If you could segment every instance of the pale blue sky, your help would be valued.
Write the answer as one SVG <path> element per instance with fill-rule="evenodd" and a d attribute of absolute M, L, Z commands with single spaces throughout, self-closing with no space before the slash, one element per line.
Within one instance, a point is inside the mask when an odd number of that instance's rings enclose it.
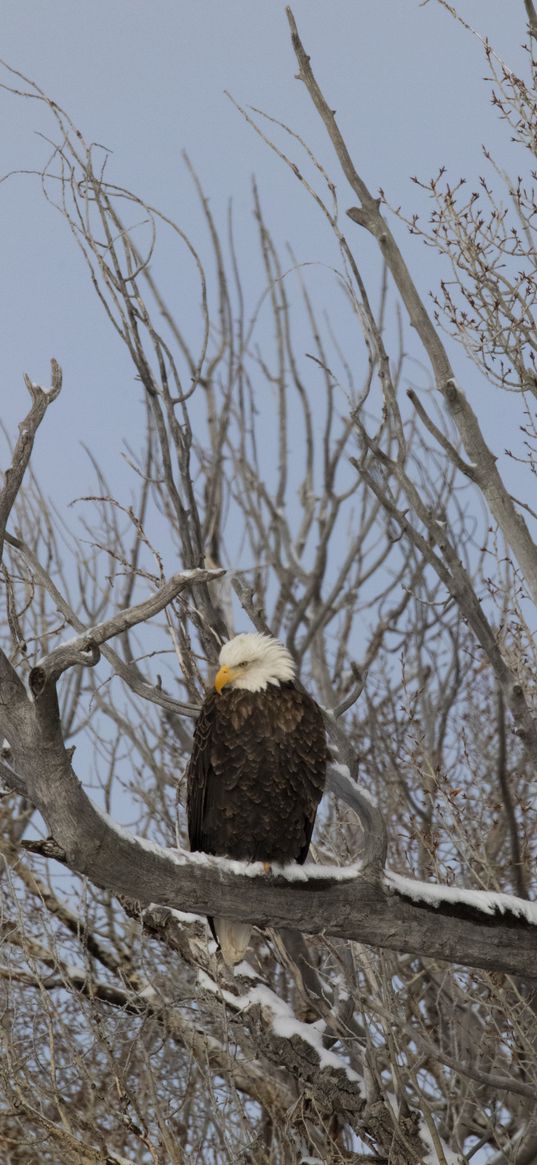
<path fill-rule="evenodd" d="M 201 247 L 204 234 L 192 187 L 182 165 L 181 150 L 186 148 L 199 171 L 218 221 L 223 225 L 230 195 L 245 233 L 238 246 L 247 269 L 251 224 L 250 176 L 256 172 L 266 210 L 277 239 L 291 239 L 301 259 L 334 261 L 334 247 L 318 214 L 293 178 L 252 133 L 222 93 L 227 87 L 242 103 L 255 105 L 288 122 L 306 138 L 337 179 L 343 207 L 355 201 L 345 188 L 323 130 L 302 86 L 294 79 L 295 67 L 282 0 L 96 0 L 91 4 L 61 0 L 3 0 L 3 58 L 32 77 L 68 110 L 88 138 L 104 143 L 113 153 L 108 175 L 171 213 Z M 430 175 L 444 162 L 455 175 L 481 171 L 480 145 L 501 137 L 482 77 L 485 67 L 480 45 L 431 0 L 426 6 L 414 0 L 296 0 L 294 10 L 304 42 L 357 161 L 374 189 L 381 184 L 392 201 L 411 209 L 416 196 L 410 175 Z M 65 387 L 40 436 L 36 463 L 47 490 L 60 502 L 88 489 L 93 476 L 78 447 L 81 440 L 100 448 L 104 468 L 114 477 L 122 471 L 119 455 L 124 436 L 134 443 L 141 415 L 133 408 L 133 377 L 128 361 L 96 301 L 80 259 L 62 220 L 43 201 L 36 178 L 16 177 L 0 185 L 1 222 L 2 415 L 12 430 L 26 406 L 22 371 L 47 382 L 49 357 L 54 354 L 64 366 Z M 1 93 L 1 172 L 41 166 L 47 150 L 35 130 L 50 132 L 50 123 L 36 104 Z M 523 0 L 460 0 L 460 13 L 487 33 L 500 51 L 517 62 L 525 33 Z M 403 243 L 426 292 L 438 275 L 431 255 L 406 235 Z"/>

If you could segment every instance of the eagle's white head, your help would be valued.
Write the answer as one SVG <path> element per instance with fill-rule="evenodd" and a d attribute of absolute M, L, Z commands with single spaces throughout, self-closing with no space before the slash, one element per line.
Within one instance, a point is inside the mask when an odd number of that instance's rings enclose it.
<path fill-rule="evenodd" d="M 269 684 L 276 685 L 293 680 L 295 673 L 295 664 L 289 652 L 284 645 L 269 635 L 252 633 L 244 633 L 236 636 L 223 645 L 219 657 L 219 668 L 213 685 L 219 694 L 225 686 L 255 692 L 265 690 Z"/>

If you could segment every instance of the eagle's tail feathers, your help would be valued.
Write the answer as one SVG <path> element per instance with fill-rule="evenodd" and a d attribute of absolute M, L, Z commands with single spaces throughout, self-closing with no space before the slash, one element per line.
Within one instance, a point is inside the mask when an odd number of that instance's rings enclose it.
<path fill-rule="evenodd" d="M 230 967 L 240 962 L 243 958 L 249 943 L 252 930 L 252 925 L 225 918 L 214 918 L 214 928 L 224 961 Z"/>

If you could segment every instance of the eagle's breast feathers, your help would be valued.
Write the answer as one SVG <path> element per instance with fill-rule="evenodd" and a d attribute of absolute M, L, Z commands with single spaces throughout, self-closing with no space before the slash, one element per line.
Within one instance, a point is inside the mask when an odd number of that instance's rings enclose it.
<path fill-rule="evenodd" d="M 188 812 L 191 849 L 242 859 L 285 862 L 305 860 L 317 809 L 324 787 L 327 755 L 325 731 L 321 712 L 311 698 L 289 683 L 261 692 L 234 690 L 208 696 L 202 708 L 195 732 L 194 747 L 188 771 Z"/>

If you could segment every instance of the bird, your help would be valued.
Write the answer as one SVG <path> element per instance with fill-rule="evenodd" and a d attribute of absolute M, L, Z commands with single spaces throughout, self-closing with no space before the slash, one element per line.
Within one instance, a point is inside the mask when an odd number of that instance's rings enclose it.
<path fill-rule="evenodd" d="M 324 789 L 328 757 L 327 737 L 322 711 L 311 696 L 296 686 L 294 660 L 282 642 L 265 633 L 241 633 L 228 640 L 221 648 L 213 690 L 205 697 L 194 731 L 193 747 L 187 770 L 187 813 L 190 850 L 250 862 L 263 861 L 267 873 L 272 863 L 306 862 L 318 806 Z M 217 917 L 208 920 L 226 964 L 231 967 L 242 960 L 251 938 L 251 924 Z"/>

